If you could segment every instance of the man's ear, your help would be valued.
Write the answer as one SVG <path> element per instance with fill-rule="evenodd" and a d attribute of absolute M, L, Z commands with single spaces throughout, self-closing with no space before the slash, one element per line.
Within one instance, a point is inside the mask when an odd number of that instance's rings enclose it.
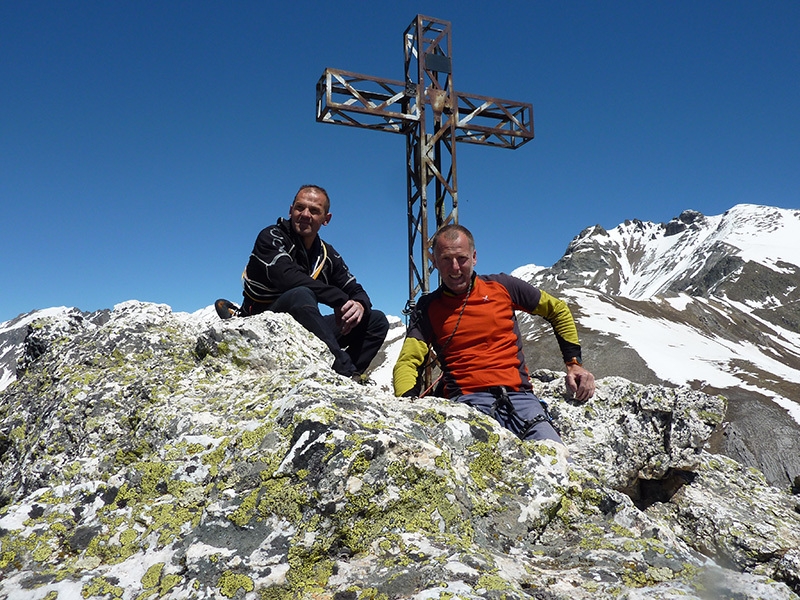
<path fill-rule="evenodd" d="M 327 213 L 325 220 L 323 223 L 323 226 L 328 225 L 330 222 L 332 218 L 332 213 Z"/>

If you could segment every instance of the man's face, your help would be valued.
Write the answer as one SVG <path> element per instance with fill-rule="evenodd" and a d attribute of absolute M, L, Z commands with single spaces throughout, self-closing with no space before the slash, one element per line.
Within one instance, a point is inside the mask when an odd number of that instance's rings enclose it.
<path fill-rule="evenodd" d="M 457 294 L 466 293 L 468 289 L 475 265 L 477 261 L 476 251 L 470 247 L 469 239 L 463 233 L 459 233 L 457 238 L 451 240 L 444 238 L 438 239 L 434 255 L 434 265 L 439 272 L 444 284 L 448 289 Z"/>
<path fill-rule="evenodd" d="M 326 202 L 325 195 L 314 189 L 302 189 L 290 207 L 289 214 L 290 220 L 293 230 L 303 239 L 307 246 L 311 244 L 322 226 L 327 224 L 330 220 L 332 215 L 326 211 Z"/>

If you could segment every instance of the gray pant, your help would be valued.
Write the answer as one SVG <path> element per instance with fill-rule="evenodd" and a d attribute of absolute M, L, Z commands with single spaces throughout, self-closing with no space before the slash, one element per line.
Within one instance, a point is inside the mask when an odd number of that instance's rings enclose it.
<path fill-rule="evenodd" d="M 473 393 L 456 396 L 453 400 L 467 404 L 496 419 L 501 425 L 514 433 L 523 440 L 541 440 L 548 439 L 563 444 L 562 440 L 553 427 L 547 414 L 540 400 L 530 391 L 507 391 L 502 388 L 492 388 L 491 391 Z"/>

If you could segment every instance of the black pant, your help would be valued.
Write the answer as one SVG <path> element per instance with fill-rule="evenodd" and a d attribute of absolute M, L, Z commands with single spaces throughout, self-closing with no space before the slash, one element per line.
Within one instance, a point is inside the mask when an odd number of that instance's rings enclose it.
<path fill-rule="evenodd" d="M 346 335 L 342 335 L 340 329 L 336 324 L 335 315 L 322 315 L 313 292 L 308 287 L 298 287 L 284 293 L 266 308 L 260 308 L 262 305 L 245 300 L 242 307 L 244 312 L 251 315 L 267 310 L 287 313 L 326 344 L 334 356 L 333 370 L 345 376 L 359 375 L 365 371 L 382 346 L 389 327 L 388 321 L 383 312 L 374 309 L 366 310 L 361 322 Z"/>

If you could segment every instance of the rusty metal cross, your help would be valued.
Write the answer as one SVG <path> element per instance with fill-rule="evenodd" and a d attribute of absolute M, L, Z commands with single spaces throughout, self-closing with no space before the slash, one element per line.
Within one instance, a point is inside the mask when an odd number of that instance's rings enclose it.
<path fill-rule="evenodd" d="M 318 122 L 339 124 L 406 135 L 406 159 L 408 227 L 409 289 L 407 311 L 414 304 L 417 294 L 430 292 L 430 275 L 433 271 L 429 239 L 441 225 L 458 222 L 458 202 L 456 168 L 456 141 L 515 149 L 534 138 L 532 104 L 458 92 L 453 89 L 451 24 L 418 14 L 404 33 L 405 81 L 396 81 L 327 68 L 317 84 L 316 118 Z M 431 232 L 428 225 L 428 190 L 432 183 L 434 188 L 435 229 Z"/>

